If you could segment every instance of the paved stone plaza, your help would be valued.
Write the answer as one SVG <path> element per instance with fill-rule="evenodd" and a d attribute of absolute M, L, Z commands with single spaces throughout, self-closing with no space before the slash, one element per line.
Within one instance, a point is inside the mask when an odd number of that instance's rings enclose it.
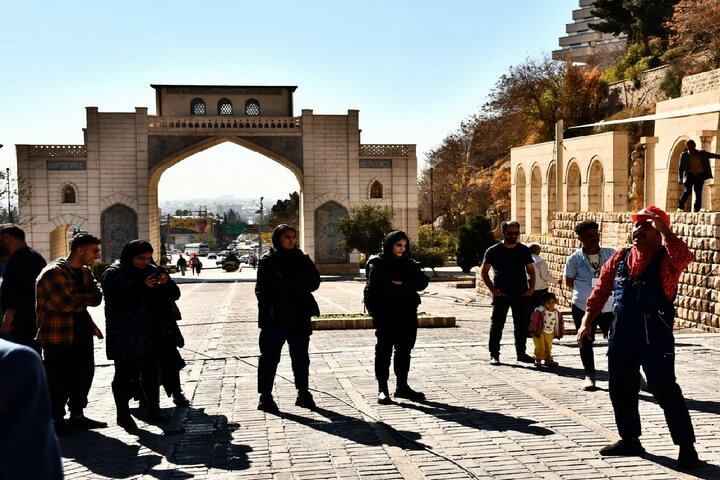
<path fill-rule="evenodd" d="M 490 314 L 489 300 L 469 290 L 452 289 L 442 283 L 432 283 L 423 297 L 422 312 L 456 316 L 457 328 L 421 329 L 414 353 L 410 384 L 428 395 L 423 404 L 403 400 L 387 407 L 378 405 L 373 370 L 374 331 L 370 330 L 318 331 L 311 338 L 311 385 L 319 408 L 313 412 L 294 406 L 295 394 L 287 350 L 281 363 L 274 393 L 282 412 L 278 417 L 256 410 L 257 310 L 251 280 L 231 282 L 190 282 L 181 284 L 182 331 L 188 348 L 182 352 L 189 365 L 181 376 L 192 407 L 176 410 L 163 394 L 162 404 L 174 420 L 162 430 L 139 421 L 140 434 L 130 434 L 116 426 L 110 384 L 114 368 L 105 358 L 103 342 L 97 343 L 97 367 L 87 415 L 110 422 L 110 428 L 76 433 L 61 439 L 67 479 L 86 478 L 395 479 L 537 478 L 560 479 L 631 478 L 635 479 L 720 478 L 720 403 L 715 376 L 720 359 L 720 335 L 683 332 L 677 336 L 680 383 L 688 400 L 698 439 L 697 448 L 706 465 L 689 473 L 673 470 L 677 449 L 671 442 L 661 410 L 649 394 L 641 392 L 642 440 L 648 452 L 647 458 L 600 458 L 598 448 L 617 439 L 607 388 L 605 341 L 601 341 L 597 360 L 602 391 L 581 392 L 582 370 L 572 334 L 553 347 L 561 367 L 548 371 L 515 362 L 510 320 L 503 336 L 502 366 L 491 367 L 486 346 Z M 323 313 L 361 313 L 362 283 L 348 281 L 326 281 L 315 295 Z M 92 309 L 98 325 L 104 325 L 102 309 Z M 207 271 L 206 280 L 221 279 L 223 273 Z"/>

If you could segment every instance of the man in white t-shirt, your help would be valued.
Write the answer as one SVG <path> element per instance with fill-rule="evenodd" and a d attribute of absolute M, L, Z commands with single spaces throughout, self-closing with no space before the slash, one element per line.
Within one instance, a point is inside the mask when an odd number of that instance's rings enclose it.
<path fill-rule="evenodd" d="M 614 248 L 600 247 L 599 225 L 593 221 L 585 221 L 578 224 L 575 229 L 576 237 L 581 242 L 581 248 L 568 256 L 565 268 L 566 285 L 573 290 L 572 301 L 572 315 L 575 326 L 579 329 L 584 315 L 587 301 L 599 277 L 603 265 L 615 252 Z M 596 391 L 596 376 L 592 338 L 585 338 L 580 349 L 580 354 L 585 374 L 583 389 L 589 391 Z M 613 319 L 612 305 L 614 300 L 610 297 L 600 313 L 595 318 L 592 328 L 593 332 L 599 327 L 605 336 Z"/>

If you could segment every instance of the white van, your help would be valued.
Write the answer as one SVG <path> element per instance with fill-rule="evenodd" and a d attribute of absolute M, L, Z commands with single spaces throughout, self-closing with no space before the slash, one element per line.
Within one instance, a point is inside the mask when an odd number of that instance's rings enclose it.
<path fill-rule="evenodd" d="M 185 245 L 185 254 L 188 255 L 194 253 L 199 256 L 207 256 L 210 251 L 209 244 L 205 243 L 190 243 Z"/>

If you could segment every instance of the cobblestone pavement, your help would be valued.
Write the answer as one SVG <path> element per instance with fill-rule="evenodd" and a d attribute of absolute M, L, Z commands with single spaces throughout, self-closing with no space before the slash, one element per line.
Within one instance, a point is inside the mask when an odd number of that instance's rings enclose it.
<path fill-rule="evenodd" d="M 61 439 L 66 478 L 96 478 L 387 479 L 545 478 L 550 479 L 640 478 L 645 479 L 720 478 L 720 402 L 716 383 L 709 376 L 720 362 L 720 335 L 692 333 L 678 335 L 678 371 L 696 429 L 698 452 L 707 465 L 687 473 L 674 470 L 677 448 L 672 444 L 661 409 L 649 394 L 641 392 L 642 440 L 648 452 L 647 458 L 600 458 L 598 448 L 618 439 L 607 391 L 605 341 L 599 341 L 597 359 L 601 391 L 582 392 L 582 369 L 572 335 L 561 340 L 553 349 L 560 368 L 540 371 L 514 361 L 510 320 L 506 326 L 500 366 L 489 366 L 486 346 L 490 314 L 489 301 L 470 290 L 452 289 L 441 283 L 432 283 L 423 298 L 422 311 L 457 317 L 457 328 L 420 329 L 411 367 L 411 386 L 426 393 L 427 402 L 398 401 L 388 406 L 377 405 L 373 370 L 374 334 L 372 330 L 319 331 L 311 335 L 311 383 L 318 406 L 314 412 L 294 406 L 295 394 L 287 350 L 283 353 L 274 392 L 282 413 L 276 416 L 256 410 L 257 312 L 252 281 L 225 283 L 182 283 L 182 330 L 187 344 L 183 354 L 188 364 L 181 377 L 192 406 L 176 410 L 165 396 L 161 404 L 174 419 L 162 429 L 139 420 L 140 432 L 132 435 L 115 425 L 115 412 L 110 389 L 113 367 L 105 358 L 103 342 L 96 344 L 96 374 L 87 415 L 110 422 L 110 428 L 76 433 Z M 316 294 L 322 313 L 361 313 L 361 283 L 349 281 L 324 282 Z M 98 325 L 104 325 L 102 309 L 92 309 Z"/>

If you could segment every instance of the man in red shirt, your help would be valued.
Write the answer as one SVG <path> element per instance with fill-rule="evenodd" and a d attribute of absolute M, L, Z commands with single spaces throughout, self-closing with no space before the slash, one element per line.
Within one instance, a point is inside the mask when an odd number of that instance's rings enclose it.
<path fill-rule="evenodd" d="M 632 247 L 620 249 L 604 264 L 598 281 L 587 302 L 586 312 L 577 335 L 578 345 L 592 336 L 592 322 L 600 312 L 610 294 L 614 295 L 615 318 L 608 334 L 608 355 L 609 391 L 621 440 L 600 450 L 602 456 L 640 456 L 645 452 L 639 440 L 641 433 L 638 400 L 641 365 L 645 372 L 650 391 L 663 409 L 673 442 L 679 446 L 678 465 L 681 469 L 699 465 L 698 455 L 694 447 L 695 438 L 693 427 L 682 392 L 676 381 L 674 369 L 674 339 L 672 331 L 675 311 L 673 304 L 680 276 L 685 268 L 694 260 L 687 245 L 670 230 L 670 217 L 658 207 L 650 206 L 633 215 Z"/>

